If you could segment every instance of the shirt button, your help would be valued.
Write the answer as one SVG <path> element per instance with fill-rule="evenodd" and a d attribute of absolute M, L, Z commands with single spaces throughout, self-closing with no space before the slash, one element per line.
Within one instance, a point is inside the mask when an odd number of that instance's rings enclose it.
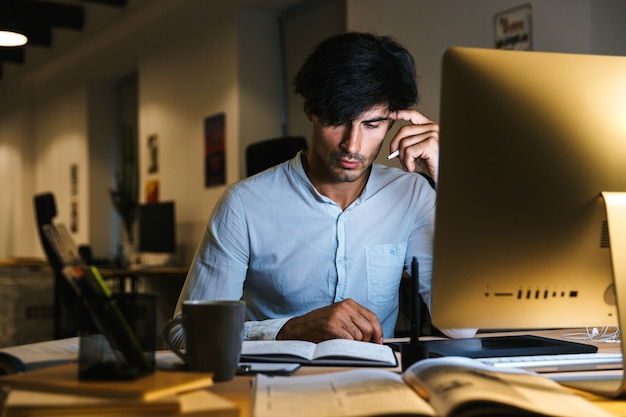
<path fill-rule="evenodd" d="M 397 251 L 396 249 L 390 249 L 390 254 L 392 255 L 396 255 Z"/>

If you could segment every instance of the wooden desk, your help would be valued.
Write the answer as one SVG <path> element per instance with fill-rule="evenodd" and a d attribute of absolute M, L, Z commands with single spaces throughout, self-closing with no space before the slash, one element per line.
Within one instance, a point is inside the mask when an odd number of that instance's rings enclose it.
<path fill-rule="evenodd" d="M 242 376 L 237 376 L 232 381 L 216 383 L 209 390 L 233 402 L 239 406 L 240 410 L 240 417 L 250 417 L 251 385 L 254 377 Z M 617 416 L 626 417 L 626 399 L 609 399 L 584 392 L 573 390 L 575 392 L 585 398 Z M 350 368 L 303 367 L 297 373 L 297 375 L 325 372 L 333 372 L 344 371 Z M 569 329 L 564 330 L 534 331 L 532 334 L 560 339 L 563 334 L 573 332 Z M 602 343 L 590 343 L 599 347 L 599 352 L 619 352 L 619 345 Z M 529 334 L 526 332 L 505 333 L 508 334 Z M 499 334 L 488 334 L 491 336 Z"/>
<path fill-rule="evenodd" d="M 118 279 L 118 288 L 120 292 L 126 292 L 127 280 L 130 281 L 131 292 L 137 292 L 137 277 L 144 277 L 148 278 L 153 277 L 169 277 L 177 279 L 184 279 L 188 273 L 189 267 L 164 266 L 145 266 L 147 267 L 127 268 L 105 268 L 107 267 L 98 268 L 103 278 L 108 279 Z"/>

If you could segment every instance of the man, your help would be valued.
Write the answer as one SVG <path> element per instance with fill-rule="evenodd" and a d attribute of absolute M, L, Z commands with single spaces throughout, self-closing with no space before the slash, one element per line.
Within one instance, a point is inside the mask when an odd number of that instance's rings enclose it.
<path fill-rule="evenodd" d="M 391 38 L 365 33 L 347 33 L 324 40 L 308 58 L 295 78 L 295 91 L 304 98 L 304 110 L 312 126 L 311 147 L 291 160 L 231 186 L 216 207 L 200 244 L 177 306 L 178 313 L 185 299 L 245 299 L 248 317 L 245 328 L 246 339 L 301 339 L 317 342 L 331 338 L 343 338 L 382 343 L 383 337 L 392 337 L 398 311 L 398 290 L 403 269 L 408 268 L 414 256 L 419 260 L 421 294 L 429 306 L 435 202 L 435 192 L 424 177 L 413 172 L 417 165 L 436 181 L 437 170 L 439 126 L 412 108 L 417 102 L 416 72 L 413 59 L 406 49 Z M 389 152 L 397 151 L 404 170 L 373 164 L 387 134 L 396 120 L 406 121 L 389 143 Z"/>

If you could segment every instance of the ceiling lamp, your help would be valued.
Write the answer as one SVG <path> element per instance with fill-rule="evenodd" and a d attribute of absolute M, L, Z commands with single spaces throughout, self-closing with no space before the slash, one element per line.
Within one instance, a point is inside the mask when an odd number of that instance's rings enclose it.
<path fill-rule="evenodd" d="M 28 38 L 24 35 L 20 33 L 12 31 L 6 30 L 0 30 L 0 46 L 5 47 L 10 47 L 23 46 L 28 42 Z"/>

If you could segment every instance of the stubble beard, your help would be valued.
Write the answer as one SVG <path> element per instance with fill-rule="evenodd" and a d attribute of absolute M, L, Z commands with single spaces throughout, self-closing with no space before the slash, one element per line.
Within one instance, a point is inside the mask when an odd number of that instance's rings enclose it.
<path fill-rule="evenodd" d="M 364 157 L 358 154 L 351 155 L 344 152 L 335 152 L 331 154 L 331 159 L 328 165 L 328 170 L 332 179 L 339 182 L 354 182 L 361 178 L 367 170 L 366 162 Z M 357 169 L 350 169 L 340 166 L 338 159 L 350 159 L 361 163 Z"/>

